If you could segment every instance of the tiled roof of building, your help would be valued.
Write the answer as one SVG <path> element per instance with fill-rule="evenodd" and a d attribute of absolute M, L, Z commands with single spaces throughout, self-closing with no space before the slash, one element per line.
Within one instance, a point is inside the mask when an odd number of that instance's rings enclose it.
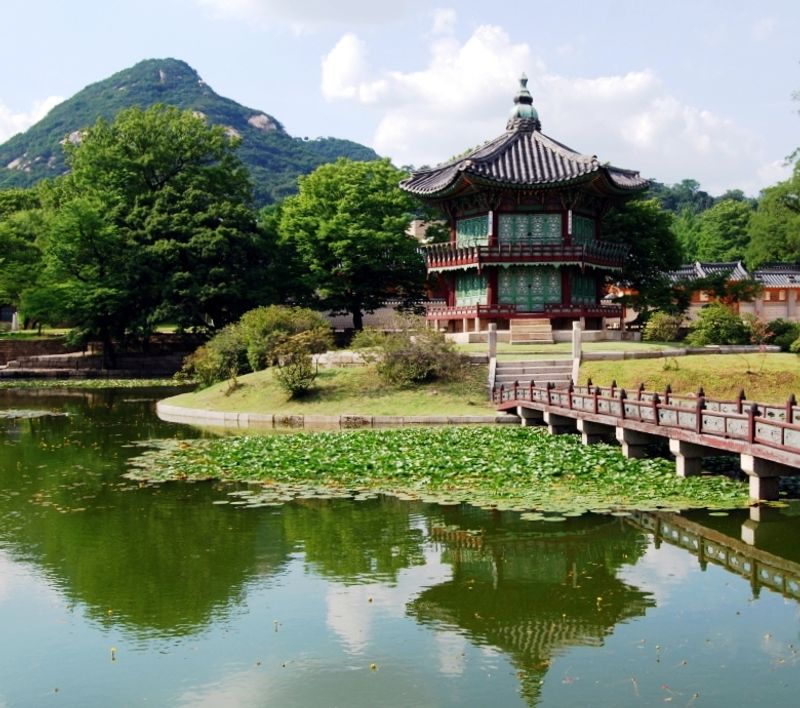
<path fill-rule="evenodd" d="M 766 287 L 800 288 L 800 264 L 796 263 L 774 263 L 763 265 L 753 271 L 753 277 Z"/>
<path fill-rule="evenodd" d="M 729 262 L 704 262 L 696 261 L 693 263 L 683 265 L 674 271 L 670 271 L 667 275 L 671 282 L 702 279 L 713 274 L 724 273 L 729 273 L 729 280 L 734 281 L 739 281 L 748 279 L 751 277 L 741 261 Z"/>
<path fill-rule="evenodd" d="M 777 263 L 765 264 L 755 269 L 750 274 L 741 261 L 731 262 L 712 262 L 710 263 L 697 261 L 690 264 L 684 264 L 680 268 L 666 274 L 671 282 L 700 279 L 717 273 L 725 272 L 730 274 L 728 279 L 732 281 L 741 281 L 751 278 L 766 287 L 800 288 L 800 263 Z"/>
<path fill-rule="evenodd" d="M 632 193 L 645 189 L 649 183 L 636 172 L 600 163 L 597 156 L 582 154 L 551 138 L 541 132 L 541 125 L 526 86 L 527 79 L 523 77 L 505 133 L 464 155 L 434 168 L 415 172 L 400 184 L 404 189 L 419 196 L 436 197 L 445 196 L 457 190 L 465 181 L 512 188 L 548 187 L 593 180 L 598 177 L 604 180 L 606 189 L 614 193 Z"/>

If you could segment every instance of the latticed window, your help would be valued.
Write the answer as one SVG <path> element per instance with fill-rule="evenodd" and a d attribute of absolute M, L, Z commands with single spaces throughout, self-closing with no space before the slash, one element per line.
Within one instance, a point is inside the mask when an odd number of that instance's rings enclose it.
<path fill-rule="evenodd" d="M 485 276 L 474 273 L 459 273 L 456 277 L 456 306 L 465 306 L 481 304 L 487 304 L 487 281 Z"/>
<path fill-rule="evenodd" d="M 581 216 L 573 216 L 572 225 L 573 232 L 572 237 L 574 243 L 583 244 L 591 242 L 595 240 L 596 236 L 594 220 L 590 218 Z"/>
<path fill-rule="evenodd" d="M 562 242 L 562 227 L 561 214 L 500 214 L 498 220 L 498 239 L 500 244 L 556 244 Z"/>
<path fill-rule="evenodd" d="M 514 304 L 519 311 L 543 311 L 545 303 L 561 303 L 561 278 L 559 270 L 552 266 L 518 266 L 499 270 L 498 279 L 498 301 L 502 304 Z"/>
<path fill-rule="evenodd" d="M 487 215 L 461 219 L 457 219 L 456 230 L 456 245 L 460 247 L 482 245 L 487 245 L 488 241 L 489 225 L 489 219 Z"/>
<path fill-rule="evenodd" d="M 596 303 L 596 284 L 594 276 L 585 273 L 575 272 L 571 272 L 570 276 L 571 304 L 592 305 Z"/>

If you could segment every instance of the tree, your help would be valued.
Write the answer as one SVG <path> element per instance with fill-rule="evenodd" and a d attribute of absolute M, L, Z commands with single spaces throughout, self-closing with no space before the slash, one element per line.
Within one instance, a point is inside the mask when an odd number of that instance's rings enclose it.
<path fill-rule="evenodd" d="M 749 222 L 753 212 L 749 203 L 727 199 L 718 203 L 698 216 L 697 259 L 705 261 L 734 261 L 743 260 L 749 243 Z"/>
<path fill-rule="evenodd" d="M 83 134 L 79 145 L 65 144 L 71 172 L 43 191 L 50 228 L 42 240 L 51 284 L 65 291 L 64 316 L 86 337 L 99 336 L 111 350 L 113 338 L 146 337 L 159 321 L 172 321 L 183 329 L 213 329 L 230 322 L 254 304 L 254 293 L 260 293 L 260 267 L 270 252 L 263 245 L 251 205 L 249 175 L 235 154 L 236 144 L 220 126 L 210 126 L 193 112 L 157 105 L 146 110 L 132 109 L 121 112 L 112 124 L 101 120 Z"/>
<path fill-rule="evenodd" d="M 34 189 L 12 189 L 0 191 L 0 300 L 7 302 L 19 307 L 23 292 L 34 285 L 38 280 L 42 267 L 42 254 L 36 243 L 37 237 L 43 227 L 43 219 L 38 192 Z"/>
<path fill-rule="evenodd" d="M 793 262 L 800 261 L 800 184 L 800 159 L 794 166 L 792 177 L 764 190 L 756 210 L 753 214 L 749 227 L 750 241 L 747 252 L 748 264 L 752 267 L 771 261 Z"/>
<path fill-rule="evenodd" d="M 352 313 L 354 329 L 359 330 L 363 328 L 363 313 L 373 311 L 390 299 L 398 298 L 408 305 L 421 298 L 425 272 L 423 259 L 417 250 L 417 243 L 404 233 L 416 206 L 410 196 L 400 190 L 398 183 L 405 175 L 386 160 L 371 162 L 355 162 L 342 158 L 335 163 L 322 166 L 299 181 L 299 194 L 286 200 L 283 206 L 279 230 L 282 242 L 293 247 L 304 270 L 302 281 L 312 295 L 311 302 L 319 308 L 343 314 Z"/>
<path fill-rule="evenodd" d="M 691 209 L 685 207 L 681 211 L 675 219 L 674 218 L 672 229 L 680 245 L 684 262 L 693 261 L 697 259 L 697 254 L 699 230 L 698 217 Z"/>
<path fill-rule="evenodd" d="M 681 265 L 681 248 L 672 229 L 673 216 L 662 208 L 656 199 L 632 201 L 611 209 L 605 216 L 602 223 L 603 239 L 627 245 L 630 249 L 621 273 L 613 276 L 623 287 L 633 292 L 627 299 L 640 312 L 655 309 L 671 312 L 676 310 L 676 298 L 681 298 L 681 293 L 674 290 L 665 274 Z M 681 302 L 677 307 L 677 311 L 682 311 L 688 303 Z"/>

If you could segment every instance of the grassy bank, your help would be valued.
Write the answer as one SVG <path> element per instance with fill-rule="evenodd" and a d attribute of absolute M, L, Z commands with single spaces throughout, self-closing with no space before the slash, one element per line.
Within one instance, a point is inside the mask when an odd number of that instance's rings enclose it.
<path fill-rule="evenodd" d="M 571 357 L 571 342 L 561 342 L 553 344 L 521 344 L 497 343 L 497 355 L 499 359 L 508 360 L 535 359 L 567 358 Z M 602 341 L 604 342 L 585 342 L 582 346 L 583 350 L 591 352 L 622 351 L 651 351 L 666 350 L 683 346 L 679 343 Z M 486 354 L 488 350 L 486 343 L 473 343 L 469 344 L 458 344 L 457 349 L 462 352 L 476 354 Z"/>
<path fill-rule="evenodd" d="M 606 445 L 583 446 L 577 436 L 551 436 L 542 430 L 512 426 L 476 427 L 423 428 L 333 433 L 299 433 L 283 436 L 246 436 L 221 439 L 165 442 L 135 459 L 129 477 L 150 482 L 217 479 L 258 484 L 237 492 L 239 505 L 260 506 L 280 504 L 291 499 L 333 494 L 350 496 L 368 493 L 385 493 L 443 503 L 465 502 L 487 508 L 578 514 L 588 511 L 676 509 L 693 507 L 730 508 L 748 504 L 747 485 L 721 477 L 677 477 L 673 463 L 661 458 L 626 460 L 617 447 Z"/>
<path fill-rule="evenodd" d="M 470 366 L 463 381 L 422 385 L 414 388 L 399 388 L 385 385 L 370 367 L 360 367 L 319 370 L 315 390 L 301 399 L 289 400 L 285 391 L 278 386 L 270 369 L 240 377 L 234 390 L 227 381 L 196 392 L 178 395 L 167 399 L 168 404 L 190 408 L 220 411 L 259 413 L 336 415 L 349 413 L 369 415 L 475 415 L 492 413 L 493 409 L 489 404 L 486 386 L 488 369 L 484 366 Z"/>
<path fill-rule="evenodd" d="M 734 398 L 742 388 L 749 399 L 767 402 L 784 402 L 791 392 L 800 393 L 800 357 L 794 354 L 782 353 L 755 353 L 749 354 L 703 355 L 656 359 L 584 362 L 581 367 L 579 383 L 584 384 L 589 377 L 598 385 L 608 386 L 614 378 L 619 386 L 633 390 L 641 381 L 648 390 L 663 390 L 668 383 L 674 392 L 683 394 L 696 392 L 702 385 L 707 396 L 727 399 Z"/>

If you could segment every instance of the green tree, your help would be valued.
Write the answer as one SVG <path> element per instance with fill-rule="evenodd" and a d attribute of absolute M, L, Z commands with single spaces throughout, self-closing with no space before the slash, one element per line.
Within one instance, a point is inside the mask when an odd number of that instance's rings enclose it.
<path fill-rule="evenodd" d="M 42 255 L 37 243 L 37 237 L 43 229 L 43 220 L 38 192 L 34 189 L 13 189 L 0 191 L 0 300 L 19 307 L 23 293 L 37 282 L 42 269 Z"/>
<path fill-rule="evenodd" d="M 603 219 L 602 228 L 604 239 L 629 246 L 629 251 L 622 272 L 613 276 L 614 280 L 633 293 L 627 298 L 631 305 L 641 312 L 656 309 L 670 312 L 683 311 L 688 304 L 685 297 L 678 303 L 683 294 L 672 287 L 665 273 L 679 267 L 681 263 L 681 248 L 672 228 L 674 215 L 662 209 L 657 199 L 632 201 L 611 209 Z"/>
<path fill-rule="evenodd" d="M 101 336 L 109 347 L 113 338 L 148 335 L 159 321 L 172 321 L 184 329 L 214 329 L 234 320 L 264 295 L 262 272 L 269 254 L 250 205 L 250 180 L 235 151 L 237 144 L 220 126 L 210 126 L 193 112 L 157 105 L 146 110 L 132 109 L 121 112 L 112 124 L 101 119 L 83 135 L 79 145 L 65 144 L 71 172 L 46 190 L 43 199 L 50 216 L 50 233 L 43 239 L 51 286 L 57 283 L 70 294 L 64 301 L 65 316 L 86 337 Z"/>
<path fill-rule="evenodd" d="M 749 203 L 727 199 L 719 202 L 698 216 L 697 259 L 704 261 L 734 261 L 743 260 L 749 243 L 749 223 L 753 212 Z"/>
<path fill-rule="evenodd" d="M 417 205 L 397 185 L 405 175 L 386 160 L 372 162 L 355 162 L 341 158 L 335 163 L 321 166 L 310 175 L 300 179 L 298 195 L 288 198 L 283 206 L 279 230 L 283 243 L 292 246 L 304 270 L 302 282 L 312 294 L 311 303 L 321 309 L 352 314 L 354 328 L 359 331 L 363 326 L 363 313 L 373 311 L 393 297 L 409 304 L 421 298 L 425 274 L 424 263 L 417 250 L 417 243 L 404 233 Z"/>
<path fill-rule="evenodd" d="M 794 166 L 792 178 L 765 189 L 762 193 L 758 206 L 751 219 L 749 231 L 750 241 L 747 253 L 748 264 L 752 267 L 771 261 L 793 262 L 800 261 L 800 159 Z"/>
<path fill-rule="evenodd" d="M 697 260 L 697 254 L 699 230 L 698 217 L 690 208 L 684 207 L 673 222 L 672 229 L 680 245 L 684 263 Z"/>

